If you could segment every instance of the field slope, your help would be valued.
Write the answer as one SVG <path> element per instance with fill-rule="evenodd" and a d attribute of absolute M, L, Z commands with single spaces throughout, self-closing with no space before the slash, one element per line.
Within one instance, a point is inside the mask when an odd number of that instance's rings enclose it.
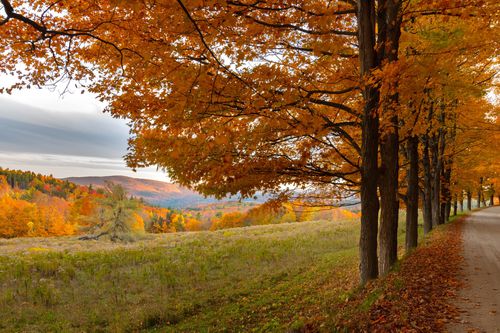
<path fill-rule="evenodd" d="M 357 255 L 358 227 L 355 221 L 338 222 L 315 222 L 261 226 L 212 232 L 184 233 L 161 235 L 120 248 L 106 242 L 84 242 L 68 237 L 45 239 L 23 239 L 0 241 L 0 326 L 0 331 L 47 332 L 120 331 L 260 331 L 280 331 L 323 322 L 334 312 L 336 303 L 345 301 L 347 292 L 357 284 Z"/>

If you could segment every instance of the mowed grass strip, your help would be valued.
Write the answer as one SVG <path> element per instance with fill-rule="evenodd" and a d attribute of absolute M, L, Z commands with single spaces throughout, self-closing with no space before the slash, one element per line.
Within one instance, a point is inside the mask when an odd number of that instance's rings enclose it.
<path fill-rule="evenodd" d="M 347 290 L 357 283 L 357 261 L 358 221 L 339 222 L 314 222 L 261 226 L 227 230 L 162 236 L 162 246 L 155 246 L 150 242 L 148 247 L 87 252 L 57 251 L 30 251 L 0 256 L 0 330 L 10 332 L 90 331 L 94 332 L 151 331 L 273 331 L 305 325 L 312 316 L 326 317 L 336 301 L 341 301 Z"/>

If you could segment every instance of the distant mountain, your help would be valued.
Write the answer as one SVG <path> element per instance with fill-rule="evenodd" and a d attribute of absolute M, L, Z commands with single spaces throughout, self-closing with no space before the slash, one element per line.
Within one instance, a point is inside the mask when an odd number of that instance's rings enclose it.
<path fill-rule="evenodd" d="M 102 187 L 106 181 L 110 181 L 114 183 L 122 185 L 130 195 L 137 197 L 141 197 L 147 202 L 151 204 L 165 207 L 180 208 L 196 207 L 197 206 L 220 202 L 220 201 L 213 198 L 206 198 L 198 193 L 176 184 L 159 181 L 144 179 L 134 178 L 123 176 L 106 176 L 104 177 L 70 177 L 64 179 L 77 184 L 86 186 L 91 185 L 95 188 Z"/>

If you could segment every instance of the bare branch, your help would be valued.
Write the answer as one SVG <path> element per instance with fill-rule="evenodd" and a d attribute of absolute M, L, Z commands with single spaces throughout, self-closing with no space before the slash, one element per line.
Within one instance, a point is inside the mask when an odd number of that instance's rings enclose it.
<path fill-rule="evenodd" d="M 202 43 L 206 49 L 210 54 L 216 63 L 230 75 L 237 79 L 238 81 L 242 82 L 245 86 L 250 87 L 250 85 L 238 75 L 225 66 L 218 58 L 208 44 L 205 39 L 203 33 L 197 23 L 191 15 L 187 8 L 185 6 L 182 0 L 177 0 L 177 2 L 193 25 L 199 36 Z"/>
<path fill-rule="evenodd" d="M 249 15 L 244 15 L 244 17 L 252 20 L 256 23 L 266 26 L 276 28 L 285 29 L 289 29 L 298 31 L 309 34 L 320 35 L 324 35 L 331 34 L 349 36 L 357 36 L 358 33 L 355 31 L 345 31 L 333 29 L 324 31 L 320 31 L 308 29 L 293 24 L 285 23 L 273 23 L 260 20 Z"/>

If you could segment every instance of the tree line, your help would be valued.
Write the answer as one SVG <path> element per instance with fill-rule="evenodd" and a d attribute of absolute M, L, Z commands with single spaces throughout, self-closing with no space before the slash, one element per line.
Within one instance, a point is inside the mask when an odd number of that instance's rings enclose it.
<path fill-rule="evenodd" d="M 219 205 L 217 211 L 210 207 L 201 208 L 195 215 L 193 211 L 151 206 L 142 200 L 129 196 L 122 186 L 109 182 L 104 187 L 80 186 L 70 182 L 28 171 L 0 169 L 0 238 L 27 237 L 41 237 L 79 235 L 83 240 L 106 238 L 116 241 L 131 241 L 148 233 L 166 233 L 224 229 L 257 225 L 315 221 L 319 220 L 330 221 L 346 220 L 360 218 L 356 212 L 342 209 L 326 210 L 320 207 L 307 207 L 298 203 L 269 203 L 249 208 Z"/>
<path fill-rule="evenodd" d="M 422 209 L 426 233 L 445 221 L 462 196 L 477 191 L 481 197 L 495 188 L 497 163 L 495 142 L 498 135 L 498 105 L 494 103 L 499 33 L 497 0 L 404 1 L 400 0 L 338 0 L 199 1 L 193 0 L 126 2 L 54 2 L 45 0 L 13 6 L 9 0 L 2 0 L 4 11 L 0 26 L 2 57 L 0 67 L 15 74 L 17 83 L 3 91 L 68 80 L 78 88 L 96 93 L 113 116 L 129 118 L 131 128 L 130 149 L 126 159 L 132 168 L 155 165 L 166 170 L 174 181 L 209 195 L 251 197 L 262 190 L 286 201 L 300 193 L 302 199 L 321 205 L 333 205 L 346 196 L 358 195 L 361 201 L 360 275 L 362 283 L 387 273 L 397 258 L 398 209 L 405 203 L 407 211 L 407 249 L 416 246 L 418 208 Z M 26 70 L 15 72 L 19 60 L 28 66 Z"/>

